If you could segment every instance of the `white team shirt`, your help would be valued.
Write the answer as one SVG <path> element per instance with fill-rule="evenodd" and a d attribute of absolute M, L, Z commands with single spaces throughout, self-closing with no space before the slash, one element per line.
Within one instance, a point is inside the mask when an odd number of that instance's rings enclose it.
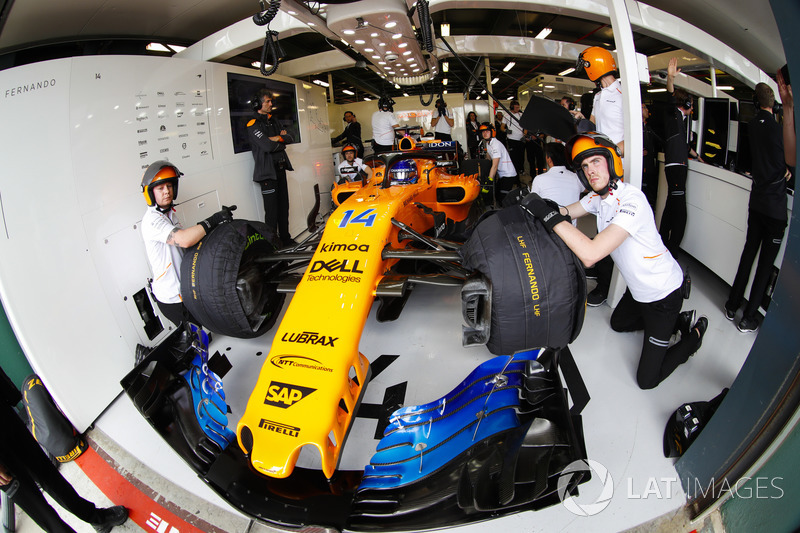
<path fill-rule="evenodd" d="M 543 198 L 547 198 L 552 200 L 562 206 L 568 206 L 579 200 L 580 194 L 584 189 L 577 175 L 563 166 L 554 166 L 546 172 L 535 177 L 531 186 L 531 192 L 537 194 Z M 573 225 L 577 225 L 577 221 L 573 221 Z"/>
<path fill-rule="evenodd" d="M 341 177 L 345 178 L 349 181 L 355 181 L 358 176 L 358 172 L 363 169 L 366 173 L 368 167 L 363 162 L 361 158 L 355 157 L 352 163 L 348 162 L 345 158 L 338 166 L 338 170 Z"/>
<path fill-rule="evenodd" d="M 507 127 L 507 139 L 512 140 L 522 140 L 523 136 L 523 129 L 519 122 L 522 116 L 522 112 L 521 111 L 517 113 L 504 116 L 503 120 Z M 510 118 L 513 115 L 514 119 Z"/>
<path fill-rule="evenodd" d="M 397 120 L 392 112 L 379 110 L 372 114 L 372 122 L 373 138 L 376 143 L 387 146 L 393 145 L 395 138 L 395 132 L 393 126 L 398 123 Z"/>
<path fill-rule="evenodd" d="M 624 139 L 624 126 L 623 97 L 621 89 L 621 80 L 617 79 L 614 83 L 604 88 L 595 95 L 593 103 L 592 114 L 595 118 L 595 124 L 599 132 L 608 136 L 616 145 Z"/>
<path fill-rule="evenodd" d="M 445 106 L 444 110 L 444 114 L 439 119 L 435 127 L 435 132 L 445 134 L 451 134 L 452 129 L 450 125 L 444 117 L 452 118 L 448 109 Z"/>
<path fill-rule="evenodd" d="M 166 304 L 178 303 L 182 301 L 180 294 L 180 267 L 184 252 L 182 247 L 166 244 L 167 239 L 174 228 L 182 228 L 173 208 L 167 214 L 159 212 L 154 205 L 148 208 L 142 220 L 142 234 L 153 277 L 152 287 L 153 293 L 157 300 Z"/>
<path fill-rule="evenodd" d="M 652 211 L 644 194 L 639 189 L 617 181 L 617 189 L 610 192 L 607 198 L 603 200 L 597 193 L 590 193 L 580 200 L 582 206 L 588 212 L 596 215 L 598 234 L 612 223 L 626 230 L 629 235 L 618 248 L 611 252 L 611 256 L 626 282 L 636 302 L 647 303 L 661 300 L 683 284 L 683 271 L 664 245 L 656 228 Z"/>
<path fill-rule="evenodd" d="M 517 173 L 506 147 L 496 138 L 491 138 L 486 145 L 487 155 L 489 159 L 500 159 L 497 170 L 497 177 L 512 177 L 517 175 Z"/>

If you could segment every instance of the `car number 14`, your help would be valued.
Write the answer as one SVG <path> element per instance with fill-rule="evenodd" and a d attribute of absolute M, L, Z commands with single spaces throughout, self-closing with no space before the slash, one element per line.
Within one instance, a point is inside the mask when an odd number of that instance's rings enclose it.
<path fill-rule="evenodd" d="M 355 211 L 351 209 L 345 211 L 342 221 L 337 225 L 340 229 L 352 224 L 362 224 L 366 227 L 372 227 L 376 217 L 375 208 L 370 208 L 360 213 L 353 217 Z"/>

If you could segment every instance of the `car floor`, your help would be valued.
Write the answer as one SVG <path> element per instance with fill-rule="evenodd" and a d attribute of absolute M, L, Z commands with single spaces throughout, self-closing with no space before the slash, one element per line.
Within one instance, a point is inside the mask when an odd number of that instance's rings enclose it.
<path fill-rule="evenodd" d="M 479 532 L 501 527 L 508 531 L 622 531 L 656 519 L 669 524 L 647 530 L 689 530 L 701 528 L 689 523 L 683 508 L 687 500 L 672 462 L 662 454 L 662 436 L 669 415 L 684 402 L 708 400 L 733 383 L 755 339 L 755 334 L 742 334 L 723 316 L 722 307 L 730 287 L 690 257 L 683 255 L 678 260 L 691 271 L 693 286 L 691 297 L 683 305 L 709 317 L 709 327 L 700 350 L 654 390 L 640 390 L 634 381 L 643 333 L 614 333 L 608 325 L 612 309 L 607 304 L 587 309 L 581 333 L 570 347 L 592 399 L 582 413 L 588 458 L 600 465 L 573 501 L 590 516 L 582 516 L 560 504 L 535 512 L 525 512 L 452 529 L 461 532 Z M 377 323 L 374 306 L 362 336 L 360 349 L 373 363 L 379 356 L 397 356 L 369 384 L 363 403 L 381 404 L 387 387 L 407 381 L 404 405 L 425 403 L 441 397 L 462 381 L 473 368 L 492 356 L 485 347 L 464 348 L 461 344 L 461 315 L 459 291 L 450 288 L 422 286 L 415 289 L 398 321 Z M 142 418 L 124 393 L 97 420 L 87 436 L 126 478 L 198 531 L 274 531 L 273 527 L 249 520 L 209 488 Z M 232 413 L 229 426 L 235 426 L 268 353 L 273 332 L 251 340 L 213 337 L 209 352 L 222 352 L 234 366 L 222 379 Z M 375 451 L 375 420 L 358 418 L 346 444 L 340 468 L 360 471 Z M 95 487 L 91 472 L 70 462 L 61 468 L 81 493 L 103 505 L 111 505 L 108 497 Z M 114 531 L 150 530 L 170 533 L 165 521 L 146 509 L 132 509 L 131 520 Z M 24 533 L 39 531 L 29 518 L 18 514 L 17 531 Z M 303 451 L 298 464 L 311 467 L 319 465 L 318 458 Z M 79 532 L 93 529 L 63 513 Z"/>

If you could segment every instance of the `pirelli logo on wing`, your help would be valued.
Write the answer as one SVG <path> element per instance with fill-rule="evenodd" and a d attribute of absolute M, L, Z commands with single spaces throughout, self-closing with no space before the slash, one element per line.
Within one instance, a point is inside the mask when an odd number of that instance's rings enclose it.
<path fill-rule="evenodd" d="M 301 428 L 288 425 L 264 419 L 261 419 L 259 423 L 259 428 L 292 437 L 298 437 Z"/>
<path fill-rule="evenodd" d="M 268 385 L 267 394 L 264 404 L 286 409 L 290 407 L 303 399 L 315 391 L 317 389 L 273 381 Z"/>

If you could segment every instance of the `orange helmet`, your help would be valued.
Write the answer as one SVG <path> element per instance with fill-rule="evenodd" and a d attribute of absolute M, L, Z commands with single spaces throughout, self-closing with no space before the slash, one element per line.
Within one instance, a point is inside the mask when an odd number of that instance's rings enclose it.
<path fill-rule="evenodd" d="M 478 132 L 482 139 L 482 135 L 483 131 L 487 130 L 491 130 L 492 134 L 492 138 L 496 136 L 496 132 L 494 126 L 489 122 L 483 122 L 479 127 Z"/>
<path fill-rule="evenodd" d="M 608 190 L 616 188 L 616 181 L 623 178 L 623 169 L 620 148 L 604 134 L 596 132 L 584 132 L 573 137 L 567 142 L 566 147 L 569 165 L 578 176 L 582 184 L 590 191 L 592 190 L 590 183 L 581 167 L 582 162 L 588 157 L 601 154 L 607 161 L 609 172 L 609 184 L 601 191 L 595 191 L 602 195 L 606 194 Z"/>
<path fill-rule="evenodd" d="M 595 46 L 585 49 L 578 57 L 576 70 L 585 69 L 587 75 L 590 80 L 596 82 L 605 75 L 617 70 L 616 63 L 610 51 L 600 47 Z"/>
<path fill-rule="evenodd" d="M 357 149 L 351 144 L 346 144 L 342 147 L 341 151 L 343 155 L 346 152 L 351 151 L 355 154 L 357 154 Z"/>
<path fill-rule="evenodd" d="M 148 206 L 153 206 L 157 204 L 153 192 L 153 188 L 157 185 L 163 182 L 171 182 L 174 188 L 173 195 L 173 200 L 177 199 L 178 189 L 178 180 L 182 173 L 173 165 L 165 160 L 160 160 L 149 165 L 144 174 L 141 184 L 143 194 Z"/>

